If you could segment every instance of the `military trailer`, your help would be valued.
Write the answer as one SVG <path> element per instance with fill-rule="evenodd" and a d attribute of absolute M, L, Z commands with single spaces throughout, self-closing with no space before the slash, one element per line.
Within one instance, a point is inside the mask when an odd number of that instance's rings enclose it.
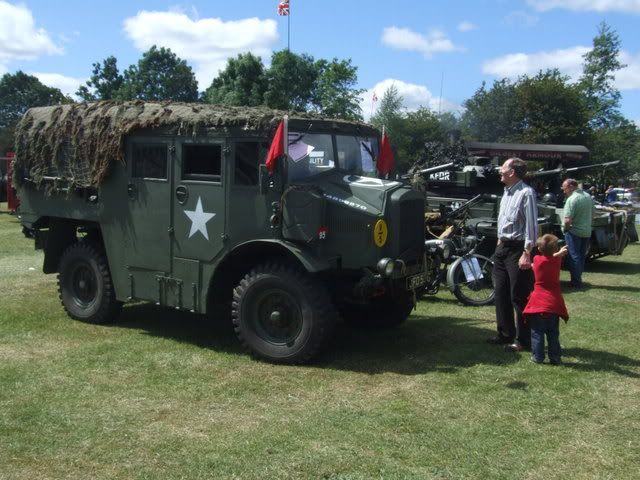
<path fill-rule="evenodd" d="M 44 273 L 57 273 L 62 305 L 71 318 L 98 324 L 115 319 L 125 301 L 141 300 L 222 319 L 230 317 L 239 340 L 256 357 L 278 363 L 302 363 L 310 360 L 328 343 L 340 314 L 345 320 L 381 326 L 398 325 L 408 317 L 415 303 L 415 291 L 426 283 L 423 250 L 424 197 L 400 181 L 381 180 L 372 175 L 379 150 L 380 132 L 363 123 L 329 119 L 318 116 L 252 108 L 176 103 L 102 102 L 29 109 L 17 129 L 16 177 L 21 203 L 19 214 L 25 231 L 35 238 L 35 246 L 44 250 Z M 283 150 L 288 153 L 273 160 L 268 171 L 264 161 L 277 128 L 287 118 Z"/>

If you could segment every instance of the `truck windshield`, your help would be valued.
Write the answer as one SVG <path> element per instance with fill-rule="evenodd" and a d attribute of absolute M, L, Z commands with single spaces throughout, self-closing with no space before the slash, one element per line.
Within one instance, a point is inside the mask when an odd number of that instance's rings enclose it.
<path fill-rule="evenodd" d="M 378 139 L 373 137 L 361 137 L 345 135 L 336 135 L 336 141 L 338 161 L 341 168 L 355 175 L 375 175 L 375 159 L 377 158 L 379 151 Z"/>
<path fill-rule="evenodd" d="M 336 135 L 337 162 L 336 161 L 332 135 L 328 134 L 293 132 L 288 133 L 288 180 L 293 181 L 303 179 L 337 168 L 344 170 L 356 175 L 373 175 L 375 171 L 375 159 L 379 150 L 378 139 L 374 137 L 359 137 L 351 135 Z"/>

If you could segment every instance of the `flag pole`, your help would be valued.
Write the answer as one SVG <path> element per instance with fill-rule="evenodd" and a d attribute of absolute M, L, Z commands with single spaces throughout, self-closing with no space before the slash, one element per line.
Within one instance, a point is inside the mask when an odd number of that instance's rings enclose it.
<path fill-rule="evenodd" d="M 287 50 L 290 51 L 290 24 L 291 10 L 291 6 L 289 3 L 289 13 L 287 16 L 288 27 L 287 30 Z"/>

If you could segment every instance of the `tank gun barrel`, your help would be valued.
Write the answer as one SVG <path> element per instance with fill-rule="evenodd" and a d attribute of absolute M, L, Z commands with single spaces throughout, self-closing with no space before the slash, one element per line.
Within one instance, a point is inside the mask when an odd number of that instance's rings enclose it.
<path fill-rule="evenodd" d="M 454 162 L 451 162 L 444 164 L 422 169 L 420 169 L 408 174 L 402 175 L 402 178 L 405 179 L 413 177 L 415 175 L 427 175 L 438 172 L 446 170 L 453 168 L 457 164 Z"/>
<path fill-rule="evenodd" d="M 527 175 L 528 178 L 537 178 L 547 176 L 563 174 L 570 173 L 582 170 L 597 168 L 601 167 L 604 168 L 618 164 L 620 160 L 615 161 L 596 164 L 585 165 L 573 167 L 565 168 L 558 168 L 550 170 L 542 170 L 534 172 L 529 172 Z"/>

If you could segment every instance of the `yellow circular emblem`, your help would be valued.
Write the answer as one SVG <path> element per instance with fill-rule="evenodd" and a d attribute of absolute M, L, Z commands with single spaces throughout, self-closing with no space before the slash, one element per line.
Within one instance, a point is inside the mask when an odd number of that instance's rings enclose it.
<path fill-rule="evenodd" d="M 374 238 L 374 242 L 376 246 L 380 247 L 384 246 L 387 240 L 388 234 L 388 228 L 386 223 L 383 219 L 379 219 L 375 224 L 373 234 Z"/>

